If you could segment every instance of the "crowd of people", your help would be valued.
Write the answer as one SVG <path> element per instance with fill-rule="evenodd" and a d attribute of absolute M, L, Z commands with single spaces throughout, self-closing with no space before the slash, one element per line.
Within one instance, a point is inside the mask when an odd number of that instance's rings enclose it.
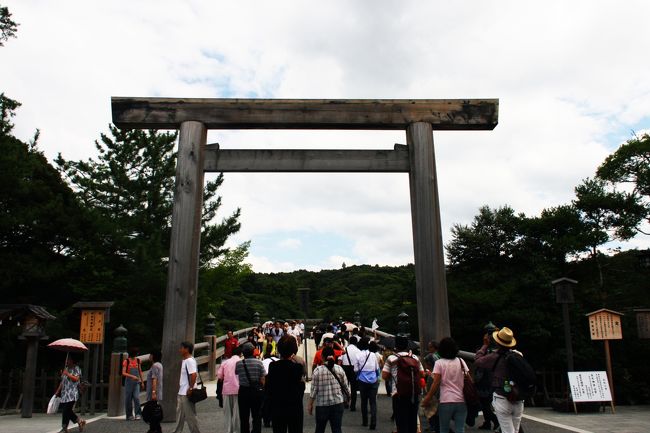
<path fill-rule="evenodd" d="M 439 342 L 430 342 L 421 359 L 408 338 L 397 336 L 391 344 L 380 340 L 373 333 L 349 324 L 323 323 L 312 329 L 307 337 L 314 337 L 317 349 L 311 364 L 311 380 L 306 412 L 315 417 L 315 433 L 323 433 L 329 423 L 332 433 L 340 433 L 345 412 L 356 412 L 359 405 L 360 424 L 370 430 L 378 429 L 377 399 L 380 383 L 383 378 L 387 394 L 392 400 L 392 415 L 396 433 L 413 433 L 427 431 L 438 433 L 450 433 L 452 422 L 456 433 L 463 433 L 466 425 L 474 426 L 480 409 L 485 420 L 479 428 L 507 433 L 521 432 L 524 392 L 514 396 L 517 385 L 512 379 L 509 364 L 511 355 L 522 356 L 515 349 L 516 341 L 510 328 L 495 329 L 486 334 L 482 346 L 476 353 L 472 370 L 460 356 L 458 346 L 452 338 L 445 338 Z M 306 335 L 298 322 L 266 324 L 252 332 L 243 346 L 238 346 L 237 338 L 231 337 L 226 349 L 231 358 L 223 363 L 219 370 L 220 387 L 227 433 L 260 433 L 262 427 L 272 427 L 274 433 L 303 431 L 303 397 L 307 375 L 305 360 L 298 353 L 298 346 Z M 466 401 L 467 379 L 477 390 L 481 401 Z M 247 376 L 246 367 L 254 372 Z"/>
<path fill-rule="evenodd" d="M 360 425 L 376 431 L 378 424 L 377 397 L 381 379 L 392 402 L 392 419 L 397 433 L 449 433 L 453 424 L 455 433 L 463 433 L 466 425 L 474 426 L 480 409 L 485 419 L 479 429 L 510 433 L 520 433 L 525 400 L 534 394 L 534 371 L 515 348 L 517 344 L 513 331 L 507 327 L 490 329 L 484 336 L 482 344 L 474 356 L 472 368 L 460 357 L 457 343 L 450 337 L 429 344 L 420 358 L 416 345 L 400 334 L 390 341 L 378 339 L 374 333 L 350 324 L 323 323 L 315 327 L 306 335 L 304 324 L 297 321 L 268 323 L 251 331 L 243 343 L 229 331 L 224 342 L 224 355 L 217 372 L 217 397 L 223 412 L 226 433 L 261 433 L 263 427 L 272 429 L 274 433 L 297 433 L 303 431 L 306 380 L 311 376 L 306 413 L 315 417 L 315 433 L 324 433 L 329 423 L 332 433 L 341 433 L 344 413 L 360 410 Z M 163 370 L 160 351 L 150 354 L 151 365 L 145 380 L 136 348 L 132 349 L 122 364 L 126 420 L 136 420 L 143 416 L 138 395 L 145 389 L 147 402 L 162 400 Z M 180 346 L 181 363 L 175 433 L 181 433 L 186 423 L 191 433 L 199 433 L 194 397 L 200 377 L 191 342 L 183 342 Z M 72 411 L 80 395 L 81 371 L 74 357 L 69 357 L 56 393 L 61 398 L 62 432 L 67 432 L 69 422 L 76 423 L 82 432 L 86 422 Z M 298 353 L 299 345 L 307 338 L 314 338 L 317 349 L 310 366 Z M 160 417 L 149 417 L 149 433 L 161 433 Z M 475 400 L 468 388 L 476 390 Z"/>

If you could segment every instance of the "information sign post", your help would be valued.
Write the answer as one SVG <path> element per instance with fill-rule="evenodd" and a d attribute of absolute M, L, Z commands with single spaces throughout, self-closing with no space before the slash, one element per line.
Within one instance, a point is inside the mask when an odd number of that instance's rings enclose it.
<path fill-rule="evenodd" d="M 622 339 L 622 329 L 621 318 L 624 314 L 608 309 L 602 309 L 586 314 L 589 320 L 590 334 L 592 340 L 604 340 L 605 353 L 607 373 L 612 399 L 612 410 L 614 410 L 614 397 L 613 376 L 609 340 L 618 340 Z"/>
<path fill-rule="evenodd" d="M 82 375 L 86 381 L 89 379 L 90 391 L 90 401 L 88 401 L 88 393 L 83 394 L 81 404 L 81 412 L 85 413 L 89 410 L 90 414 L 94 414 L 97 406 L 97 392 L 99 388 L 99 401 L 101 407 L 103 399 L 103 381 L 104 337 L 106 324 L 109 323 L 110 311 L 113 302 L 78 302 L 73 305 L 73 308 L 81 310 L 80 331 L 80 341 L 90 347 L 89 351 L 85 353 Z M 90 370 L 90 357 L 92 351 L 92 370 Z"/>

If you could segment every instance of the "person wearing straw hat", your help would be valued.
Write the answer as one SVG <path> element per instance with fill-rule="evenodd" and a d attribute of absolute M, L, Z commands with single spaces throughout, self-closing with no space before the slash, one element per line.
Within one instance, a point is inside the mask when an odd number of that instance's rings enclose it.
<path fill-rule="evenodd" d="M 484 337 L 482 346 L 476 354 L 475 361 L 475 366 L 490 372 L 492 376 L 491 381 L 492 387 L 494 391 L 493 396 L 493 404 L 498 421 L 502 433 L 518 433 L 520 428 L 524 407 L 524 401 L 511 401 L 507 398 L 509 393 L 508 388 L 509 386 L 506 357 L 512 352 L 516 352 L 514 349 L 517 343 L 512 330 L 508 327 L 504 327 L 499 330 L 495 330 L 491 335 L 487 334 Z M 498 350 L 488 353 L 488 348 L 492 340 L 496 343 Z"/>

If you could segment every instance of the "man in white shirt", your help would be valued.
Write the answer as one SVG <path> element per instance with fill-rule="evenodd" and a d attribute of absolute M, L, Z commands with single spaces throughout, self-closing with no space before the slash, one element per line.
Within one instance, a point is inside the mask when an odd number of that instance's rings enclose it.
<path fill-rule="evenodd" d="M 419 379 L 424 376 L 424 370 L 417 356 L 411 354 L 408 347 L 408 339 L 402 336 L 396 336 L 395 343 L 396 354 L 388 356 L 381 373 L 383 379 L 392 383 L 392 388 L 393 407 L 397 429 L 401 433 L 416 433 L 417 429 L 418 412 L 419 404 Z M 419 372 L 415 374 L 403 374 L 402 379 L 408 378 L 409 380 L 403 383 L 398 379 L 400 370 L 404 372 L 412 369 Z"/>
<path fill-rule="evenodd" d="M 300 344 L 300 329 L 297 325 L 296 322 L 291 322 L 290 327 L 287 331 L 287 334 L 293 336 L 296 340 L 299 346 Z"/>
<path fill-rule="evenodd" d="M 188 399 L 196 385 L 198 370 L 196 360 L 192 357 L 193 349 L 193 344 L 189 342 L 182 342 L 180 348 L 180 353 L 183 359 L 181 367 L 179 386 L 179 390 L 177 398 L 177 425 L 173 433 L 182 433 L 186 421 L 191 433 L 200 433 L 197 420 L 195 404 Z"/>
<path fill-rule="evenodd" d="M 356 411 L 356 404 L 358 388 L 355 365 L 358 355 L 360 351 L 357 346 L 358 338 L 357 336 L 352 336 L 344 354 L 340 356 L 342 366 L 351 388 L 351 392 L 350 411 Z"/>

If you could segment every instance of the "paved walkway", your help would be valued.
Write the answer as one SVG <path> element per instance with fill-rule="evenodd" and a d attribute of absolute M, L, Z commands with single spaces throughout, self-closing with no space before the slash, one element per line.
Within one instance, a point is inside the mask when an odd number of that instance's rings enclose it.
<path fill-rule="evenodd" d="M 616 414 L 612 414 L 609 410 L 605 413 L 580 414 L 579 415 L 560 413 L 544 408 L 526 408 L 523 424 L 526 433 L 650 433 L 650 406 L 636 406 L 634 407 L 619 407 Z M 0 416 L 0 433 L 53 433 L 59 431 L 60 415 L 52 416 L 37 414 L 32 419 L 23 419 L 18 415 Z M 145 433 L 148 427 L 144 422 L 125 421 L 123 417 L 115 418 L 107 418 L 104 414 L 86 418 L 89 422 L 85 431 L 92 433 Z M 209 399 L 197 405 L 197 409 L 202 433 L 224 432 L 222 412 L 214 396 L 216 387 L 215 383 L 207 383 Z M 378 433 L 391 433 L 395 428 L 390 420 L 391 410 L 390 398 L 385 395 L 384 386 L 379 386 L 380 394 L 378 398 Z M 343 432 L 348 433 L 368 432 L 367 428 L 361 426 L 361 412 L 346 412 L 343 421 Z M 304 432 L 313 432 L 315 427 L 314 418 L 305 413 Z M 310 364 L 315 349 L 311 340 L 308 349 L 308 359 Z M 171 424 L 163 424 L 164 433 L 172 432 L 175 426 Z M 465 429 L 469 432 L 481 432 L 476 427 Z M 264 429 L 262 433 L 270 433 L 272 429 Z M 304 355 L 303 346 L 298 354 Z M 77 432 L 75 427 L 71 432 Z"/>
<path fill-rule="evenodd" d="M 637 406 L 635 407 L 618 407 L 616 415 L 610 412 L 574 415 L 560 413 L 544 408 L 527 408 L 523 424 L 526 433 L 646 433 L 650 432 L 650 406 Z M 30 419 L 23 419 L 18 415 L 4 416 L 0 417 L 0 433 L 53 433 L 59 430 L 60 415 L 48 416 L 39 414 Z M 149 427 L 142 422 L 126 421 L 122 417 L 110 418 L 100 415 L 90 419 L 85 432 L 94 433 L 145 433 Z M 202 433 L 224 432 L 222 412 L 213 396 L 197 406 Z M 390 419 L 390 398 L 382 394 L 378 399 L 378 433 L 392 433 L 393 425 Z M 352 413 L 346 411 L 343 421 L 343 432 L 348 433 L 367 433 L 368 429 L 361 426 L 361 416 L 359 412 Z M 314 432 L 314 418 L 305 414 L 304 432 Z M 173 431 L 175 425 L 163 424 L 163 432 L 168 433 Z M 476 427 L 465 429 L 469 432 L 481 432 Z M 270 433 L 272 429 L 264 429 L 262 433 Z M 214 395 L 213 388 L 209 395 Z M 77 432 L 75 427 L 71 432 Z"/>
<path fill-rule="evenodd" d="M 616 414 L 611 413 L 611 409 L 607 408 L 606 412 L 582 414 L 566 413 L 556 412 L 548 408 L 526 408 L 526 418 L 533 421 L 542 420 L 550 425 L 554 424 L 572 427 L 571 431 L 578 433 L 646 433 L 650 432 L 650 406 L 621 406 L 616 408 Z"/>

